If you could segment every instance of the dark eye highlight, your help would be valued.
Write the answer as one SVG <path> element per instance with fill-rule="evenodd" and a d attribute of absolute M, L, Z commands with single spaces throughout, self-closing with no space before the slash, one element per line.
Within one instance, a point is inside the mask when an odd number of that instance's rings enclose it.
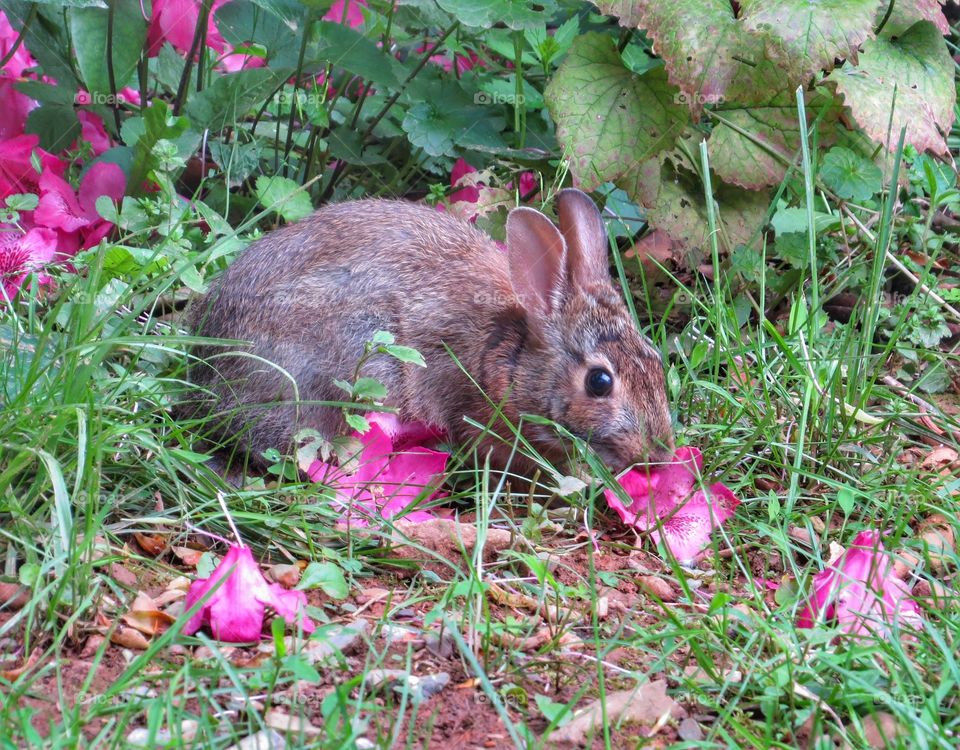
<path fill-rule="evenodd" d="M 608 396 L 612 391 L 614 382 L 612 374 L 604 368 L 600 367 L 596 367 L 589 370 L 585 379 L 585 388 L 588 395 L 600 398 Z"/>

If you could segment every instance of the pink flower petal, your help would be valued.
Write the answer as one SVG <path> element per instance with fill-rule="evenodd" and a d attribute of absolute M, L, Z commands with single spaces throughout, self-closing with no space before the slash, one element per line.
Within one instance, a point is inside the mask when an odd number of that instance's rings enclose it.
<path fill-rule="evenodd" d="M 345 22 L 348 27 L 356 28 L 362 25 L 364 21 L 364 17 L 360 7 L 367 7 L 367 0 L 335 0 L 328 11 L 323 17 L 323 20 L 339 23 Z M 346 17 L 344 17 L 344 8 L 346 2 Z"/>
<path fill-rule="evenodd" d="M 323 483 L 336 490 L 338 500 L 348 512 L 343 522 L 355 525 L 365 525 L 368 518 L 388 518 L 404 512 L 427 490 L 433 490 L 426 499 L 438 497 L 435 489 L 442 479 L 449 454 L 423 446 L 420 442 L 434 442 L 443 437 L 442 431 L 419 423 L 400 423 L 394 415 L 378 413 L 366 415 L 371 428 L 363 435 L 356 434 L 362 445 L 358 467 L 352 475 L 347 475 L 342 469 L 320 461 L 313 461 L 306 474 L 313 481 Z M 423 520 L 434 516 L 426 511 L 415 511 L 404 517 Z"/>
<path fill-rule="evenodd" d="M 77 116 L 81 124 L 81 139 L 90 143 L 92 152 L 95 156 L 101 154 L 112 147 L 113 143 L 109 135 L 104 127 L 102 119 L 94 113 L 82 109 L 77 111 Z"/>
<path fill-rule="evenodd" d="M 102 196 L 107 196 L 115 203 L 123 199 L 126 188 L 126 177 L 122 169 L 116 164 L 108 162 L 97 162 L 88 169 L 80 183 L 79 194 L 79 205 L 84 214 L 88 219 L 101 221 L 96 209 L 96 200 Z"/>
<path fill-rule="evenodd" d="M 33 166 L 31 155 L 35 153 L 44 174 L 63 175 L 67 165 L 55 156 L 39 148 L 39 137 L 32 134 L 26 134 L 0 141 L 0 198 L 16 193 L 38 193 L 40 175 Z"/>
<path fill-rule="evenodd" d="M 40 197 L 39 203 L 34 212 L 34 220 L 39 224 L 50 228 L 59 229 L 69 233 L 74 232 L 89 225 L 91 221 L 80 206 L 72 187 L 63 179 L 51 173 L 44 173 L 39 179 Z"/>
<path fill-rule="evenodd" d="M 707 546 L 712 532 L 732 516 L 739 502 L 732 492 L 722 484 L 717 483 L 708 488 L 698 488 L 703 456 L 698 449 L 682 447 L 676 450 L 673 462 L 629 470 L 619 478 L 620 485 L 632 502 L 626 506 L 613 490 L 605 490 L 605 497 L 608 504 L 619 516 L 623 522 L 642 531 L 651 531 L 651 536 L 655 541 L 664 543 L 678 560 L 685 563 L 692 561 L 701 550 Z"/>
<path fill-rule="evenodd" d="M 202 628 L 206 630 L 216 639 L 227 642 L 244 642 L 260 640 L 268 606 L 290 623 L 301 617 L 303 630 L 311 633 L 315 626 L 302 612 L 307 600 L 302 592 L 285 591 L 276 584 L 267 584 L 249 548 L 233 545 L 209 578 L 195 580 L 189 588 L 185 603 L 187 611 L 201 600 L 222 580 L 223 582 L 183 627 L 184 635 L 192 635 Z"/>
<path fill-rule="evenodd" d="M 449 203 L 458 202 L 462 201 L 472 203 L 477 203 L 480 196 L 480 191 L 478 186 L 474 185 L 469 185 L 456 190 L 449 196 Z M 469 164 L 461 157 L 457 161 L 451 171 L 451 186 L 456 189 L 465 175 L 476 172 L 476 168 Z"/>
<path fill-rule="evenodd" d="M 836 622 L 843 632 L 856 636 L 874 634 L 888 638 L 893 625 L 908 625 L 915 628 L 922 627 L 922 616 L 918 605 L 910 596 L 910 591 L 904 582 L 894 576 L 891 558 L 883 546 L 880 533 L 866 530 L 855 537 L 852 544 L 833 564 L 814 576 L 809 600 L 799 613 L 797 619 L 797 627 L 810 628 L 820 621 Z"/>
<path fill-rule="evenodd" d="M 0 286 L 2 286 L 3 298 L 0 302 L 1 308 L 5 299 L 12 300 L 17 294 L 24 281 L 29 273 L 41 269 L 57 257 L 57 237 L 54 231 L 43 228 L 33 228 L 24 234 L 14 231 L 0 231 Z M 39 281 L 43 282 L 46 278 L 42 277 Z"/>

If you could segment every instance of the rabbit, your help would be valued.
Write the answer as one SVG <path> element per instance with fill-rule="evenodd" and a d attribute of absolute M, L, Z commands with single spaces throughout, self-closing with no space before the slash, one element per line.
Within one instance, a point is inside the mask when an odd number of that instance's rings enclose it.
<path fill-rule="evenodd" d="M 306 402 L 345 400 L 334 380 L 351 381 L 365 345 L 378 330 L 390 331 L 398 343 L 416 348 L 427 362 L 425 369 L 381 354 L 366 361 L 359 375 L 376 378 L 389 388 L 386 404 L 397 408 L 401 421 L 420 421 L 444 430 L 453 442 L 466 443 L 480 434 L 464 417 L 492 427 L 478 445 L 494 465 L 533 469 L 515 456 L 512 433 L 494 417 L 496 404 L 514 426 L 524 413 L 545 416 L 587 442 L 613 472 L 634 464 L 668 460 L 673 451 L 672 423 L 660 354 L 636 329 L 609 273 L 607 236 L 599 210 L 586 194 L 571 187 L 556 196 L 559 229 L 542 212 L 524 206 L 511 210 L 506 223 L 506 251 L 471 224 L 425 205 L 396 200 L 368 199 L 327 205 L 300 222 L 276 230 L 250 244 L 188 313 L 188 325 L 197 335 L 250 342 L 234 351 L 211 345 L 199 346 L 187 377 L 204 396 L 190 408 L 193 415 L 219 415 L 215 422 L 222 437 L 235 439 L 251 464 L 263 468 L 262 452 L 270 447 L 289 452 L 296 431 L 310 427 L 329 438 L 347 431 L 340 407 Z M 569 449 L 553 427 L 524 421 L 522 433 L 545 459 L 560 466 Z"/>

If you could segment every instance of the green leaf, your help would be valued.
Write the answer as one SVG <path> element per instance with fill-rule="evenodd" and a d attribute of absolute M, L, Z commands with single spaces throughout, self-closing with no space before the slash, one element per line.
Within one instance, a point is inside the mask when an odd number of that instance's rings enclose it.
<path fill-rule="evenodd" d="M 346 422 L 352 429 L 361 434 L 364 434 L 370 430 L 370 425 L 367 419 L 360 415 L 355 413 L 347 413 L 344 418 Z"/>
<path fill-rule="evenodd" d="M 265 208 L 275 211 L 287 221 L 296 222 L 312 214 L 314 209 L 308 193 L 294 180 L 280 176 L 270 176 L 262 175 L 257 178 L 255 190 L 258 200 Z"/>
<path fill-rule="evenodd" d="M 873 35 L 873 25 L 881 0 L 741 0 L 741 16 L 747 29 L 763 38 L 767 56 L 786 72 L 791 87 L 808 82 L 818 71 L 834 69 L 836 59 L 856 61 L 859 46 Z"/>
<path fill-rule="evenodd" d="M 96 104 L 114 104 L 109 99 L 99 100 L 111 96 L 110 73 L 111 64 L 116 92 L 128 84 L 133 77 L 147 37 L 147 23 L 142 14 L 140 0 L 115 0 L 114 5 L 112 40 L 112 55 L 108 58 L 107 51 L 110 15 L 109 10 L 96 8 L 72 8 L 68 15 L 71 37 L 74 43 L 77 64 L 86 87 Z"/>
<path fill-rule="evenodd" d="M 360 377 L 353 386 L 353 395 L 358 399 L 370 401 L 381 401 L 385 399 L 388 393 L 387 388 L 384 384 L 374 378 L 366 377 Z"/>
<path fill-rule="evenodd" d="M 432 156 L 453 155 L 455 146 L 497 148 L 506 145 L 498 132 L 503 126 L 503 119 L 489 107 L 466 104 L 461 100 L 465 93 L 457 86 L 445 84 L 437 88 L 432 96 L 411 106 L 403 120 L 402 127 L 411 142 Z M 483 101 L 477 99 L 478 104 L 482 105 Z"/>
<path fill-rule="evenodd" d="M 687 112 L 683 106 L 674 102 L 676 91 L 667 81 L 666 73 L 662 68 L 654 69 L 641 76 L 634 74 L 624 66 L 613 39 L 609 35 L 589 32 L 575 41 L 563 63 L 547 87 L 544 98 L 556 125 L 558 138 L 570 160 L 570 166 L 584 190 L 593 190 L 605 182 L 617 180 L 651 157 L 673 145 L 687 120 Z"/>
<path fill-rule="evenodd" d="M 189 122 L 185 116 L 173 116 L 164 100 L 157 98 L 145 111 L 142 118 L 130 118 L 124 122 L 120 135 L 128 145 L 133 145 L 134 155 L 129 184 L 132 191 L 139 191 L 149 172 L 157 167 L 153 149 L 160 139 L 175 140 L 187 133 Z"/>
<path fill-rule="evenodd" d="M 39 197 L 31 193 L 25 194 L 12 194 L 7 196 L 4 201 L 7 208 L 16 211 L 27 211 L 35 209 L 39 202 Z"/>
<path fill-rule="evenodd" d="M 952 381 L 949 373 L 943 361 L 930 362 L 917 382 L 917 387 L 926 393 L 944 393 L 951 385 Z"/>
<path fill-rule="evenodd" d="M 926 20 L 934 23 L 940 33 L 946 36 L 950 31 L 950 27 L 944 14 L 943 5 L 939 0 L 896 0 L 881 33 L 883 37 L 900 36 L 916 22 L 922 20 Z M 888 0 L 884 0 L 878 9 L 874 26 L 878 26 L 891 4 Z"/>
<path fill-rule="evenodd" d="M 945 137 L 953 123 L 956 94 L 954 83 L 954 64 L 943 37 L 932 23 L 921 20 L 896 40 L 878 39 L 866 42 L 857 65 L 846 65 L 827 76 L 825 83 L 834 86 L 856 121 L 871 139 L 886 146 L 891 151 L 895 150 L 901 129 L 906 127 L 906 141 L 921 151 L 929 150 L 943 156 L 948 152 Z M 896 103 L 891 122 L 891 109 L 896 87 Z"/>
<path fill-rule="evenodd" d="M 882 173 L 879 166 L 846 147 L 832 147 L 823 158 L 820 170 L 820 180 L 840 198 L 851 200 L 859 203 L 870 199 L 882 189 Z"/>
<path fill-rule="evenodd" d="M 315 561 L 308 564 L 297 588 L 303 590 L 319 588 L 329 596 L 335 599 L 345 599 L 349 593 L 349 588 L 341 568 L 331 561 Z"/>
<path fill-rule="evenodd" d="M 562 726 L 572 720 L 573 713 L 567 704 L 556 702 L 546 696 L 539 694 L 534 694 L 534 699 L 538 709 L 551 725 L 555 722 L 557 727 Z"/>
<path fill-rule="evenodd" d="M 24 35 L 23 46 L 30 51 L 44 74 L 57 81 L 57 85 L 72 96 L 80 86 L 71 64 L 73 58 L 72 43 L 63 16 L 63 6 L 94 7 L 106 7 L 106 2 L 69 0 L 63 3 L 55 2 L 36 4 L 19 0 L 4 0 L 2 7 L 13 29 L 19 34 L 23 29 L 25 22 L 31 15 L 31 11 L 35 10 L 36 14 Z"/>
<path fill-rule="evenodd" d="M 852 490 L 846 487 L 838 489 L 837 496 L 837 501 L 841 509 L 847 517 L 853 512 L 855 504 L 855 496 Z"/>
<path fill-rule="evenodd" d="M 395 342 L 395 338 L 390 332 L 381 330 L 375 332 L 371 338 L 370 343 L 375 346 L 392 344 Z"/>
<path fill-rule="evenodd" d="M 385 349 L 387 353 L 402 362 L 413 364 L 420 367 L 426 367 L 426 363 L 420 352 L 411 347 L 393 344 L 391 345 L 386 345 Z"/>
<path fill-rule="evenodd" d="M 489 28 L 495 24 L 502 23 L 511 29 L 516 30 L 535 27 L 550 21 L 557 8 L 555 0 L 437 0 L 437 5 L 455 17 L 465 26 Z"/>
<path fill-rule="evenodd" d="M 235 48 L 254 42 L 266 49 L 266 61 L 273 67 L 292 67 L 296 65 L 299 45 L 290 42 L 301 39 L 304 9 L 298 2 L 270 2 L 246 0 L 231 0 L 213 11 L 216 24 L 225 40 Z"/>
<path fill-rule="evenodd" d="M 751 190 L 778 185 L 785 177 L 787 165 L 793 161 L 800 146 L 800 132 L 797 107 L 793 91 L 773 95 L 765 102 L 737 108 L 720 107 L 714 114 L 717 122 L 709 138 L 710 166 L 725 181 Z M 820 131 L 827 131 L 839 118 L 841 109 L 832 98 L 821 93 L 807 94 L 806 108 L 808 127 L 812 127 L 818 114 L 826 108 L 826 112 L 819 122 Z M 782 74 L 776 74 L 765 83 L 769 88 L 782 84 Z"/>
<path fill-rule="evenodd" d="M 252 68 L 217 77 L 210 86 L 192 95 L 184 110 L 194 130 L 210 129 L 217 132 L 234 125 L 265 100 L 278 87 L 293 74 L 293 70 L 286 68 Z"/>
<path fill-rule="evenodd" d="M 654 227 L 663 231 L 687 249 L 686 265 L 694 268 L 709 248 L 709 227 L 702 183 L 689 172 L 678 169 L 667 159 L 657 158 L 649 161 L 618 184 L 647 209 L 648 222 Z M 718 205 L 718 219 L 724 230 L 719 235 L 722 244 L 731 250 L 750 241 L 764 222 L 771 197 L 764 191 L 751 191 L 714 181 L 715 199 Z"/>
<path fill-rule="evenodd" d="M 81 134 L 81 125 L 73 107 L 56 104 L 44 104 L 32 110 L 27 117 L 25 128 L 26 132 L 38 135 L 40 148 L 52 153 L 58 153 L 70 147 Z"/>
<path fill-rule="evenodd" d="M 379 87 L 399 88 L 401 79 L 406 77 L 403 66 L 392 55 L 387 53 L 364 35 L 345 25 L 328 21 L 321 21 L 317 26 L 318 41 L 316 47 L 311 49 L 311 59 L 325 61 L 374 83 Z"/>
<path fill-rule="evenodd" d="M 744 102 L 743 96 L 731 97 L 727 90 L 733 86 L 752 97 L 759 93 L 770 94 L 762 81 L 768 78 L 770 65 L 760 66 L 764 56 L 762 39 L 749 33 L 735 17 L 730 0 L 673 0 L 669 2 L 650 2 L 646 0 L 602 0 L 596 3 L 602 12 L 618 17 L 622 26 L 642 29 L 653 42 L 657 54 L 663 59 L 671 83 L 679 88 L 678 99 L 696 115 L 707 105 L 720 104 L 731 99 Z M 778 90 L 782 85 L 779 81 L 773 90 Z"/>

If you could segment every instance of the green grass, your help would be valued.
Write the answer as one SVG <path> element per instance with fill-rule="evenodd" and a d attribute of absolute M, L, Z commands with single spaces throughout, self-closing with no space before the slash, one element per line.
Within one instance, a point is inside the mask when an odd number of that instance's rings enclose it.
<path fill-rule="evenodd" d="M 925 603 L 923 632 L 864 642 L 835 641 L 836 629 L 798 630 L 794 620 L 811 577 L 830 558 L 829 543 L 847 544 L 858 529 L 885 529 L 887 547 L 917 555 L 916 580 L 950 587 L 959 562 L 955 547 L 933 562 L 917 527 L 930 513 L 943 513 L 958 530 L 957 481 L 902 460 L 909 451 L 929 452 L 931 439 L 956 445 L 957 420 L 935 409 L 929 416 L 946 433 L 940 437 L 920 421 L 917 404 L 885 381 L 892 351 L 871 337 L 881 324 L 879 305 L 865 305 L 850 325 L 829 325 L 810 305 L 844 286 L 842 273 L 798 278 L 778 316 L 766 317 L 774 270 L 750 293 L 723 277 L 684 292 L 693 302 L 686 324 L 651 328 L 669 363 L 668 383 L 683 442 L 703 448 L 708 470 L 732 487 L 743 502 L 696 572 L 646 556 L 626 563 L 631 538 L 607 539 L 595 550 L 581 531 L 614 528 L 597 492 L 575 496 L 547 511 L 527 497 L 507 494 L 501 477 L 464 459 L 448 504 L 476 519 L 482 538 L 494 527 L 512 530 L 515 552 L 485 561 L 480 551 L 468 553 L 467 574 L 433 555 L 437 566 L 412 563 L 389 546 L 390 527 L 346 535 L 315 486 L 286 482 L 236 490 L 208 468 L 168 409 L 183 390 L 184 352 L 190 342 L 165 313 L 178 277 L 174 269 L 141 276 L 110 300 L 95 265 L 84 276 L 65 277 L 51 299 L 25 298 L 0 314 L 0 541 L 6 582 L 22 581 L 32 589 L 25 607 L 0 610 L 3 670 L 31 662 L 23 674 L 0 677 L 0 747 L 124 747 L 135 728 L 186 747 L 181 727 L 193 731 L 198 746 L 224 748 L 265 727 L 271 707 L 308 719 L 320 731 L 291 740 L 296 747 L 351 748 L 361 736 L 377 747 L 443 747 L 430 737 L 450 716 L 437 709 L 452 695 L 470 695 L 477 715 L 500 716 L 501 746 L 543 747 L 549 729 L 592 698 L 652 679 L 667 678 L 672 696 L 696 715 L 704 734 L 687 747 L 827 747 L 833 738 L 864 748 L 877 712 L 891 714 L 899 728 L 887 747 L 955 748 L 960 727 L 958 647 L 960 620 L 956 596 Z M 137 552 L 135 533 L 166 534 L 174 546 L 196 537 L 193 530 L 230 535 L 216 495 L 222 493 L 242 537 L 264 561 L 329 560 L 342 567 L 354 593 L 388 587 L 384 610 L 350 649 L 311 665 L 306 646 L 276 641 L 273 653 L 245 665 L 204 637 L 186 638 L 174 627 L 141 653 L 87 640 L 114 627 L 138 588 L 160 589 L 181 571 L 169 555 L 158 560 Z M 434 671 L 450 670 L 452 681 L 437 698 L 420 702 L 411 687 L 382 691 L 364 679 L 373 669 L 431 670 L 420 647 L 386 648 L 380 631 L 399 621 L 442 634 L 450 652 L 433 663 Z M 529 611 L 505 606 L 494 586 L 555 606 L 564 613 L 538 648 L 526 652 L 515 645 L 548 625 Z M 889 199 L 873 225 L 874 246 L 861 237 L 856 263 L 885 248 L 902 220 Z M 326 598 L 315 613 L 323 625 L 317 643 L 339 632 L 358 607 Z M 645 566 L 672 586 L 677 601 L 662 602 L 633 585 Z M 597 747 L 641 743 L 638 729 L 607 727 L 597 735 Z M 633 289 L 642 289 L 640 264 L 625 259 L 618 264 Z M 609 616 L 597 614 L 613 586 L 625 593 Z M 880 294 L 882 261 L 871 267 L 866 288 Z M 774 599 L 759 578 L 782 581 Z M 136 586 L 117 574 L 116 564 L 136 574 Z M 543 700 L 568 706 L 545 715 Z M 956 369 L 956 353 L 943 356 Z"/>

